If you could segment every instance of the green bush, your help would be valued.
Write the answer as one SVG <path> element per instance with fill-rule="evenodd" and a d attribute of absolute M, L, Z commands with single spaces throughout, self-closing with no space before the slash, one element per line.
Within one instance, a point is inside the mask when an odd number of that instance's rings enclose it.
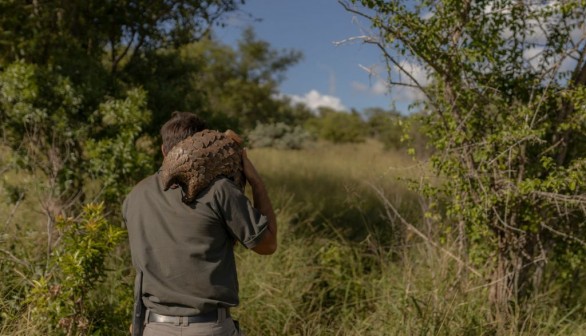
<path fill-rule="evenodd" d="M 401 137 L 403 132 L 402 123 L 402 119 L 403 119 L 399 113 L 394 111 L 387 111 L 376 108 L 366 109 L 365 112 L 368 118 L 367 124 L 368 126 L 369 135 L 383 143 L 385 149 L 398 149 L 402 147 Z"/>
<path fill-rule="evenodd" d="M 312 136 L 300 126 L 290 126 L 284 123 L 278 122 L 279 123 L 267 124 L 258 124 L 248 135 L 250 146 L 254 148 L 271 147 L 282 149 L 302 149 L 308 142 L 313 141 Z"/>
<path fill-rule="evenodd" d="M 364 141 L 368 133 L 366 125 L 358 113 L 354 112 L 351 113 L 341 112 L 325 108 L 321 108 L 320 111 L 320 117 L 308 120 L 305 126 L 310 130 L 321 138 L 336 143 L 356 143 Z"/>
<path fill-rule="evenodd" d="M 94 334 L 94 326 L 101 323 L 95 319 L 103 314 L 104 299 L 107 295 L 94 293 L 99 284 L 107 278 L 106 259 L 113 253 L 114 249 L 123 239 L 125 232 L 122 228 L 111 225 L 103 215 L 104 204 L 89 204 L 84 207 L 83 212 L 79 219 L 61 217 L 57 218 L 56 225 L 61 234 L 61 241 L 50 256 L 49 261 L 49 269 L 44 275 L 33 281 L 33 285 L 29 290 L 26 301 L 29 305 L 29 310 L 33 320 L 45 322 L 41 324 L 51 335 L 85 335 Z"/>

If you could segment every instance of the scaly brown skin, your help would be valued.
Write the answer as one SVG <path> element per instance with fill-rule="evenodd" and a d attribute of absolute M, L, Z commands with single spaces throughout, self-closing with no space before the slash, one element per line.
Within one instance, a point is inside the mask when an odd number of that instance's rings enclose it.
<path fill-rule="evenodd" d="M 243 171 L 241 139 L 231 130 L 224 133 L 212 130 L 203 130 L 183 140 L 173 147 L 165 157 L 159 177 L 165 190 L 167 190 L 174 184 L 180 185 L 184 191 L 183 202 L 190 205 L 195 199 L 196 195 L 219 176 L 224 176 L 232 180 L 243 189 L 246 181 Z"/>

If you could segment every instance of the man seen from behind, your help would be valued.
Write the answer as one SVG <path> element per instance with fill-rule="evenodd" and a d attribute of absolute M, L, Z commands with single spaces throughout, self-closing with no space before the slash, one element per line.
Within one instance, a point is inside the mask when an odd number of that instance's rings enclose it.
<path fill-rule="evenodd" d="M 182 189 L 175 186 L 165 192 L 156 173 L 139 182 L 127 196 L 123 204 L 123 214 L 128 232 L 133 264 L 137 272 L 135 291 L 138 307 L 135 311 L 144 322 L 134 322 L 134 333 L 143 336 L 168 335 L 198 336 L 209 335 L 241 335 L 236 321 L 231 318 L 230 309 L 239 304 L 237 275 L 233 248 L 236 241 L 259 254 L 266 255 L 274 253 L 277 246 L 277 231 L 276 218 L 263 181 L 244 151 L 243 156 L 243 171 L 252 191 L 253 205 L 237 185 L 228 178 L 220 177 L 199 193 L 192 204 L 182 203 Z M 180 141 L 206 128 L 204 122 L 192 113 L 174 112 L 171 118 L 161 127 L 162 151 L 164 156 Z M 140 308 L 144 308 L 144 314 L 140 314 Z"/>

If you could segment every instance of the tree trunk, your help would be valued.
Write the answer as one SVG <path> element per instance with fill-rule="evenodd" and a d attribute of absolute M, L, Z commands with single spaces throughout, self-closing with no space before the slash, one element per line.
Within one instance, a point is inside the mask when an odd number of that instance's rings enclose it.
<path fill-rule="evenodd" d="M 506 235 L 499 235 L 497 260 L 491 276 L 489 290 L 489 302 L 491 307 L 490 320 L 497 326 L 499 331 L 503 331 L 512 312 L 509 304 L 514 297 L 514 272 L 511 272 L 514 268 L 510 259 L 507 246 Z"/>

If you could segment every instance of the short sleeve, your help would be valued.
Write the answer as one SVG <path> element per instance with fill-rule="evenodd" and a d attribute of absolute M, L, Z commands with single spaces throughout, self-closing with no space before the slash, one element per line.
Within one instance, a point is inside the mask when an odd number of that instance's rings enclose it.
<path fill-rule="evenodd" d="M 122 218 L 121 227 L 125 229 L 127 228 L 127 215 L 128 201 L 128 197 L 126 197 L 123 202 L 122 207 Z"/>
<path fill-rule="evenodd" d="M 224 221 L 230 233 L 247 248 L 254 248 L 261 239 L 264 232 L 268 227 L 268 219 L 258 211 L 240 189 L 230 179 L 222 179 L 215 182 L 218 183 L 214 196 L 215 207 Z"/>

